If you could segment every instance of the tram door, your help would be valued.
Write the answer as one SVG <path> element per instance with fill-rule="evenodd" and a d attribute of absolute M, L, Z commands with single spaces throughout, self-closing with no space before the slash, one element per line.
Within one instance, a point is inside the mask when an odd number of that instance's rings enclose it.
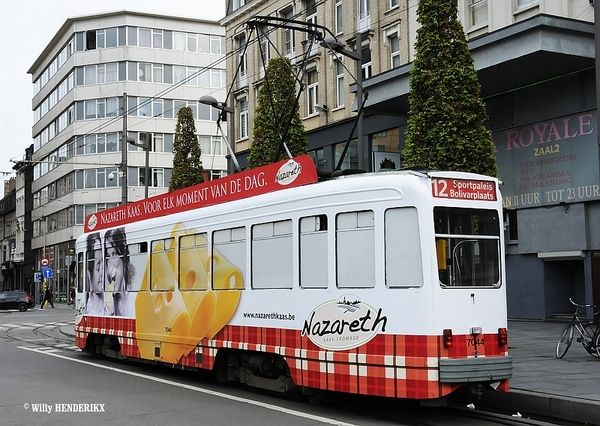
<path fill-rule="evenodd" d="M 593 299 L 593 303 L 597 308 L 600 307 L 600 251 L 592 251 L 592 277 Z"/>

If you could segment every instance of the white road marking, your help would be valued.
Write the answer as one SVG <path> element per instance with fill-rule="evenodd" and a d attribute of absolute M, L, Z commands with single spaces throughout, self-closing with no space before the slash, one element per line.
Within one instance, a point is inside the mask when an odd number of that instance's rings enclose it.
<path fill-rule="evenodd" d="M 135 372 L 122 370 L 114 367 L 103 365 L 93 363 L 85 360 L 75 359 L 55 353 L 56 350 L 43 350 L 39 348 L 31 348 L 23 346 L 19 346 L 18 348 L 39 353 L 56 357 L 62 359 L 100 368 L 107 370 L 153 381 L 190 390 L 197 392 L 230 400 L 249 404 L 264 408 L 269 410 L 276 411 L 302 418 L 308 419 L 322 423 L 340 426 L 356 426 L 354 424 L 302 412 L 285 408 L 270 404 L 210 390 L 199 387 L 150 376 Z"/>

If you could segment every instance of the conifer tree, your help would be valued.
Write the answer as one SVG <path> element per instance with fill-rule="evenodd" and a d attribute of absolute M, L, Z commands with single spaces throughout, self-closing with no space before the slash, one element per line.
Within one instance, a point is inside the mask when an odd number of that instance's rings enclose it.
<path fill-rule="evenodd" d="M 457 0 L 419 0 L 416 20 L 422 25 L 417 31 L 414 60 L 410 76 L 409 111 L 406 146 L 403 152 L 405 166 L 422 166 L 430 169 L 474 172 L 496 177 L 497 169 L 493 153 L 494 147 L 490 132 L 485 125 L 488 119 L 486 108 L 480 96 L 481 88 L 468 47 L 463 27 L 457 19 Z"/>
<path fill-rule="evenodd" d="M 283 135 L 286 144 L 293 157 L 306 153 L 308 141 L 304 127 L 300 118 L 298 105 L 296 101 L 296 82 L 291 67 L 291 61 L 287 58 L 276 57 L 270 60 L 263 83 L 259 90 L 253 126 L 253 138 L 248 159 L 250 169 L 272 163 Z M 279 157 L 275 161 L 287 158 L 286 150 L 281 148 Z"/>
<path fill-rule="evenodd" d="M 172 176 L 169 185 L 169 192 L 204 182 L 201 158 L 201 151 L 196 133 L 193 111 L 190 107 L 182 107 L 177 114 L 178 119 L 175 130 L 175 136 L 173 146 L 174 155 Z"/>

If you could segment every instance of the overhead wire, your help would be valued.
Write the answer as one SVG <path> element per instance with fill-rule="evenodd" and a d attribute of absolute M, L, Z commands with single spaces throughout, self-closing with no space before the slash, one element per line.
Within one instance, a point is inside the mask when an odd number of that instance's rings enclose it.
<path fill-rule="evenodd" d="M 255 41 L 248 40 L 244 47 L 235 47 L 230 51 L 225 53 L 223 57 L 187 76 L 183 79 L 175 83 L 142 102 L 128 108 L 126 114 L 131 115 L 156 100 L 163 99 L 165 95 L 188 83 L 190 81 L 198 77 L 205 72 L 209 72 L 214 69 L 218 65 L 232 57 L 238 55 L 245 49 L 254 42 L 260 42 L 257 38 Z M 85 133 L 76 136 L 84 140 L 86 136 L 92 135 L 103 128 L 105 128 L 122 119 L 122 115 L 118 115 L 105 122 L 99 123 L 93 128 L 86 131 Z M 305 15 L 307 9 L 302 9 L 291 17 L 296 18 Z M 342 60 L 341 62 L 346 71 L 356 82 L 356 77 L 345 65 Z M 267 37 L 269 44 L 274 48 L 276 52 L 280 53 L 271 38 Z M 278 30 L 278 28 L 270 26 L 269 30 L 264 34 L 268 35 Z M 414 5 L 399 9 L 399 12 L 403 12 L 411 8 L 418 7 Z M 316 3 L 316 7 L 326 4 L 329 0 L 323 0 Z M 294 61 L 304 55 L 295 55 L 290 58 Z M 82 145 L 77 145 L 76 148 L 83 148 L 88 144 L 84 142 Z M 156 118 L 156 116 L 148 116 L 147 121 Z M 85 123 L 79 129 L 85 129 L 86 125 Z M 120 107 L 113 112 L 117 112 L 123 109 Z M 337 61 L 340 58 L 334 53 Z M 233 85 L 236 78 L 231 80 Z M 45 161 L 39 160 L 35 164 Z M 162 112 L 171 112 L 173 109 Z M 243 22 L 239 27 L 245 25 Z M 229 97 L 230 91 L 226 96 Z"/>

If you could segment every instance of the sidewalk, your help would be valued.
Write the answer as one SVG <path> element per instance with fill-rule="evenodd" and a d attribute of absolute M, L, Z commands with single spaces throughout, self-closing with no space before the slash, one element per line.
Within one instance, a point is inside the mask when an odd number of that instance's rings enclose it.
<path fill-rule="evenodd" d="M 600 425 L 600 360 L 589 355 L 580 343 L 575 340 L 565 356 L 561 359 L 555 358 L 555 348 L 561 331 L 566 323 L 539 321 L 525 321 L 509 320 L 509 352 L 513 358 L 513 376 L 510 382 L 511 389 L 509 393 L 498 391 L 486 391 L 480 401 L 470 401 L 475 404 L 493 407 L 508 413 L 520 413 L 524 417 L 537 415 L 541 416 L 556 417 L 589 425 Z M 75 337 L 73 325 L 62 327 L 61 333 Z M 57 308 L 73 309 L 65 304 L 56 304 Z"/>
<path fill-rule="evenodd" d="M 555 355 L 556 344 L 562 329 L 566 323 L 558 322 L 509 320 L 509 352 L 513 358 L 513 376 L 510 382 L 510 392 L 485 392 L 481 404 L 521 413 L 525 417 L 529 414 L 556 417 L 572 421 L 600 425 L 600 360 L 588 354 L 574 336 L 573 343 L 566 354 L 562 359 L 557 359 Z"/>

